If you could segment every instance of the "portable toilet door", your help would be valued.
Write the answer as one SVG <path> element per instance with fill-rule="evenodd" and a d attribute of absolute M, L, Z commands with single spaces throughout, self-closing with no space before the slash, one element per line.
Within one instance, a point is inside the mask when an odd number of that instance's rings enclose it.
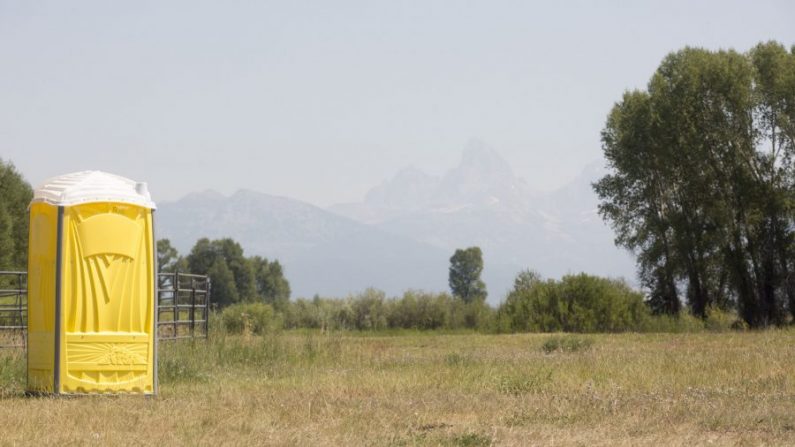
<path fill-rule="evenodd" d="M 60 394 L 123 393 L 156 394 L 156 263 L 153 214 L 155 208 L 145 184 L 100 171 L 84 171 L 49 179 L 36 189 L 30 207 L 28 299 L 28 391 Z"/>

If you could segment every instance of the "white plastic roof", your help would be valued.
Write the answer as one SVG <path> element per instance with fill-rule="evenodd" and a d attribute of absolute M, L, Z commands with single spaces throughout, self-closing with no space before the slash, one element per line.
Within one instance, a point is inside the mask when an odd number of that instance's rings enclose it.
<path fill-rule="evenodd" d="M 67 206 L 95 202 L 113 202 L 128 203 L 153 209 L 157 206 L 151 199 L 146 183 L 138 182 L 119 176 L 100 171 L 82 171 L 51 178 L 47 180 L 35 189 L 32 202 L 43 202 L 57 206 Z"/>

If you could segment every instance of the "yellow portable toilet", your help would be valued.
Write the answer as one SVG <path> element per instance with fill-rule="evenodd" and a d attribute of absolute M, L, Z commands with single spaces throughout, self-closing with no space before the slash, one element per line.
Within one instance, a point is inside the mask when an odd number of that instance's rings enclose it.
<path fill-rule="evenodd" d="M 100 171 L 84 171 L 49 179 L 36 189 L 30 207 L 28 286 L 28 391 L 60 394 L 125 393 L 155 394 L 157 390 L 156 369 L 156 264 L 153 213 L 155 208 L 145 184 Z"/>

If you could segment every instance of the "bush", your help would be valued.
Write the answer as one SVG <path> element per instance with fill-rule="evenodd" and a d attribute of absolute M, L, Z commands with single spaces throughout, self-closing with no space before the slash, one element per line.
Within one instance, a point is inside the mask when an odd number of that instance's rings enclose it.
<path fill-rule="evenodd" d="M 687 312 L 684 312 L 679 315 L 659 315 L 651 316 L 637 329 L 642 332 L 665 333 L 685 333 L 700 332 L 705 330 L 704 321 Z"/>
<path fill-rule="evenodd" d="M 231 305 L 225 308 L 221 314 L 221 318 L 223 327 L 227 332 L 232 334 L 251 333 L 259 335 L 270 333 L 282 328 L 283 324 L 280 316 L 276 315 L 270 305 L 262 303 L 243 303 Z"/>
<path fill-rule="evenodd" d="M 285 327 L 292 328 L 311 328 L 325 330 L 363 330 L 408 329 L 426 330 L 441 329 L 467 329 L 490 330 L 494 327 L 495 315 L 494 310 L 486 304 L 478 301 L 469 304 L 446 293 L 433 293 L 411 290 L 404 293 L 402 297 L 388 299 L 383 292 L 376 289 L 368 289 L 363 292 L 344 299 L 333 299 L 316 297 L 312 300 L 300 299 L 290 303 L 284 311 Z"/>
<path fill-rule="evenodd" d="M 728 331 L 738 326 L 738 323 L 745 323 L 738 316 L 736 313 L 721 309 L 715 306 L 711 306 L 706 309 L 706 318 L 704 321 L 704 325 L 707 330 L 719 332 Z"/>
<path fill-rule="evenodd" d="M 359 295 L 350 297 L 347 300 L 352 311 L 351 315 L 352 319 L 349 323 L 350 327 L 360 330 L 378 330 L 387 328 L 387 312 L 385 302 L 385 293 L 377 289 L 369 288 Z"/>
<path fill-rule="evenodd" d="M 473 329 L 481 331 L 492 331 L 495 319 L 495 312 L 489 305 L 481 301 L 476 301 L 465 303 L 459 300 L 455 300 L 452 304 L 450 329 Z"/>
<path fill-rule="evenodd" d="M 539 279 L 514 289 L 499 310 L 498 322 L 500 327 L 509 326 L 513 331 L 570 332 L 616 332 L 640 329 L 649 317 L 649 311 L 645 304 L 641 293 L 633 290 L 622 281 L 580 274 L 564 276 L 561 281 L 549 280 L 543 281 Z"/>
<path fill-rule="evenodd" d="M 451 314 L 454 298 L 448 294 L 444 293 L 436 294 L 411 290 L 404 293 L 401 299 L 389 300 L 388 323 L 390 328 L 414 329 L 427 330 L 446 328 L 451 324 Z"/>

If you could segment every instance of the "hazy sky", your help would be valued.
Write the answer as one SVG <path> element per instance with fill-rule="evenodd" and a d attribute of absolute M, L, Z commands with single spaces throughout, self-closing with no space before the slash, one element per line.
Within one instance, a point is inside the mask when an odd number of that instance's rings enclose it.
<path fill-rule="evenodd" d="M 686 45 L 744 50 L 765 39 L 795 45 L 795 1 L 780 1 L 539 2 L 521 1 L 323 1 L 243 2 L 157 1 L 109 2 L 0 0 L 0 158 L 11 160 L 34 185 L 49 176 L 85 169 L 101 169 L 148 182 L 156 200 L 176 199 L 187 192 L 208 189 L 230 192 L 241 187 L 293 197 L 321 205 L 360 199 L 365 191 L 409 164 L 437 174 L 456 164 L 466 141 L 475 136 L 496 148 L 535 189 L 553 189 L 576 175 L 586 164 L 600 158 L 599 132 L 609 109 L 625 89 L 643 87 L 664 55 Z"/>

